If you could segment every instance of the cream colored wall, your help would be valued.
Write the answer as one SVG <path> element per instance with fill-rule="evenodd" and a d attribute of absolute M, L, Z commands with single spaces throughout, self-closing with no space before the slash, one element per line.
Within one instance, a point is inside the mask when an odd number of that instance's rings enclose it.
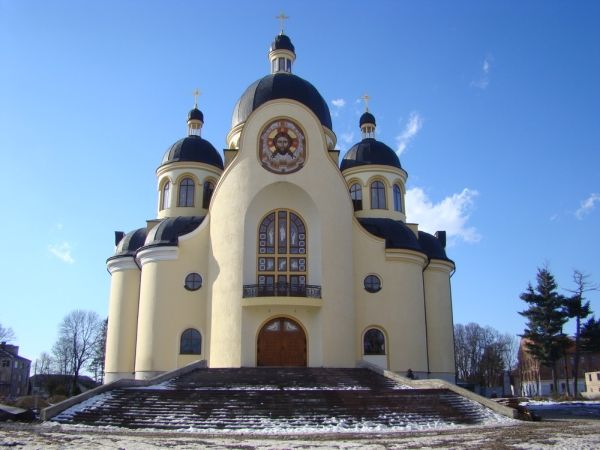
<path fill-rule="evenodd" d="M 424 255 L 408 250 L 386 250 L 384 240 L 369 234 L 357 221 L 353 221 L 354 225 L 355 270 L 356 310 L 356 359 L 363 358 L 363 336 L 368 328 L 378 328 L 384 330 L 387 339 L 386 348 L 389 369 L 393 371 L 406 371 L 409 367 L 414 371 L 427 372 L 426 337 L 422 272 L 426 259 Z M 377 275 L 381 279 L 382 289 L 376 293 L 368 293 L 363 286 L 364 278 L 371 274 Z"/>
<path fill-rule="evenodd" d="M 379 165 L 365 165 L 363 166 L 358 166 L 345 170 L 343 174 L 349 191 L 351 185 L 357 182 L 361 185 L 362 191 L 362 199 L 363 209 L 355 212 L 356 217 L 389 218 L 406 222 L 405 199 L 407 174 L 404 170 L 389 166 Z M 386 189 L 386 209 L 371 209 L 370 198 L 370 184 L 376 180 L 383 181 Z M 393 194 L 393 187 L 395 183 L 400 187 L 402 203 L 402 212 L 394 211 Z"/>
<path fill-rule="evenodd" d="M 447 373 L 449 380 L 454 381 L 455 366 L 451 292 L 450 287 L 450 274 L 454 267 L 452 263 L 439 260 L 432 260 L 424 272 L 427 325 L 427 331 L 429 347 L 430 372 L 441 375 Z"/>
<path fill-rule="evenodd" d="M 222 171 L 215 167 L 207 164 L 192 162 L 174 162 L 157 168 L 157 217 L 160 219 L 168 217 L 187 216 L 205 216 L 207 213 L 207 209 L 203 208 L 203 186 L 205 181 L 212 181 L 215 187 L 222 172 Z M 195 182 L 194 201 L 194 207 L 178 207 L 177 203 L 179 192 L 179 184 L 183 179 L 189 177 Z M 161 209 L 162 199 L 162 190 L 167 180 L 171 182 L 170 195 L 170 208 L 165 209 Z"/>
<path fill-rule="evenodd" d="M 305 106 L 290 100 L 276 100 L 262 105 L 248 119 L 239 138 L 239 152 L 227 168 L 216 189 L 210 209 L 212 246 L 211 277 L 214 281 L 212 294 L 210 367 L 235 367 L 253 358 L 254 350 L 242 349 L 242 330 L 251 329 L 257 320 L 267 320 L 270 316 L 263 310 L 260 317 L 254 317 L 258 313 L 242 307 L 242 287 L 244 283 L 255 284 L 256 280 L 251 269 L 256 267 L 256 235 L 259 218 L 275 208 L 288 208 L 299 212 L 307 224 L 309 263 L 308 283 L 322 284 L 323 304 L 317 315 L 322 324 L 320 341 L 323 365 L 343 367 L 355 365 L 354 349 L 347 344 L 354 339 L 354 321 L 352 269 L 352 208 L 345 183 L 337 167 L 329 157 L 327 149 L 327 139 L 317 118 Z M 296 121 L 305 131 L 307 155 L 304 168 L 295 173 L 279 175 L 266 171 L 259 163 L 257 150 L 259 133 L 264 124 L 278 117 L 288 117 Z"/>
<path fill-rule="evenodd" d="M 109 317 L 106 342 L 105 373 L 105 384 L 121 378 L 133 378 L 135 357 L 138 311 L 140 272 L 132 257 L 123 257 L 114 260 L 110 260 L 108 266 L 111 273 L 111 288 L 109 302 Z"/>
<path fill-rule="evenodd" d="M 174 369 L 198 360 L 207 359 L 209 335 L 207 313 L 210 280 L 207 258 L 209 242 L 209 233 L 208 218 L 193 232 L 179 238 L 179 247 L 157 247 L 143 250 L 139 253 L 142 269 L 138 331 L 138 343 L 136 355 L 136 378 L 141 379 L 148 378 L 157 373 Z M 202 353 L 198 355 L 179 355 L 180 339 L 182 332 L 189 328 L 197 329 L 202 335 Z M 203 286 L 198 291 L 189 291 L 184 288 L 185 277 L 192 272 L 199 273 L 203 279 Z"/>

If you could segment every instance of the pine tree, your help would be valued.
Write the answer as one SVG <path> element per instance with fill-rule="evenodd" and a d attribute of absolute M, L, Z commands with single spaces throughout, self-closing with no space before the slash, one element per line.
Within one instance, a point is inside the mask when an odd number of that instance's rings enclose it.
<path fill-rule="evenodd" d="M 600 318 L 596 320 L 594 316 L 583 325 L 581 332 L 581 336 L 582 350 L 588 352 L 600 352 Z"/>
<path fill-rule="evenodd" d="M 558 380 L 558 376 L 556 368 L 556 363 L 562 355 L 568 340 L 561 330 L 568 319 L 565 307 L 565 297 L 557 292 L 557 284 L 553 276 L 545 266 L 539 269 L 536 277 L 537 285 L 535 289 L 529 284 L 527 289 L 519 297 L 529 305 L 527 309 L 518 313 L 527 318 L 526 328 L 521 336 L 526 339 L 526 347 L 529 353 L 541 364 L 552 369 L 553 385 L 556 391 Z"/>

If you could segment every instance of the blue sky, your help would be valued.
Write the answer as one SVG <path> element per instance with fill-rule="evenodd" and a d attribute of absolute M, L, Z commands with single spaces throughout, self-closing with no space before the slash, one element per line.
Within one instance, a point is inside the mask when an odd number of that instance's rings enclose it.
<path fill-rule="evenodd" d="M 275 16 L 283 9 L 290 18 L 285 27 L 297 50 L 294 72 L 314 84 L 329 104 L 341 154 L 359 139 L 358 118 L 364 108 L 358 99 L 367 91 L 378 123 L 377 137 L 399 151 L 402 165 L 408 171 L 408 218 L 430 232 L 445 228 L 451 237 L 448 253 L 458 266 L 452 281 L 455 323 L 477 322 L 515 335 L 524 329 L 519 295 L 535 277 L 537 267 L 547 263 L 562 288 L 570 288 L 572 269 L 579 269 L 600 282 L 600 176 L 600 3 L 591 1 L 457 1 L 453 2 L 405 1 L 262 1 L 258 2 L 152 1 L 57 2 L 0 0 L 0 144 L 3 200 L 0 324 L 14 328 L 23 355 L 32 359 L 53 346 L 60 320 L 73 309 L 91 309 L 106 317 L 110 280 L 104 264 L 113 251 L 113 231 L 137 229 L 156 214 L 156 169 L 166 148 L 186 133 L 186 113 L 192 106 L 195 87 L 203 92 L 199 102 L 206 118 L 202 136 L 223 149 L 235 102 L 250 83 L 268 73 L 267 48 L 280 27 Z M 600 316 L 600 293 L 591 294 L 592 306 Z"/>

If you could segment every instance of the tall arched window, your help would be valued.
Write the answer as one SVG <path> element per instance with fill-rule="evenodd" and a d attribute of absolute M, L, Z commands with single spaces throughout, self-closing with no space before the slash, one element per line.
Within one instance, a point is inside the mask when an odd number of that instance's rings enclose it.
<path fill-rule="evenodd" d="M 171 185 L 170 181 L 167 181 L 164 185 L 162 189 L 161 210 L 170 208 L 170 191 Z"/>
<path fill-rule="evenodd" d="M 375 181 L 370 185 L 371 201 L 371 209 L 386 209 L 386 191 L 383 182 L 379 181 Z"/>
<path fill-rule="evenodd" d="M 395 184 L 393 188 L 394 211 L 402 212 L 402 195 L 400 187 L 396 184 Z"/>
<path fill-rule="evenodd" d="M 305 224 L 299 216 L 291 211 L 282 209 L 270 212 L 262 221 L 259 226 L 258 237 L 257 275 L 260 295 L 277 295 L 281 296 L 292 295 L 304 296 L 306 287 L 307 267 L 307 238 Z"/>
<path fill-rule="evenodd" d="M 187 329 L 182 333 L 180 341 L 180 354 L 201 354 L 201 335 L 199 331 L 195 329 Z"/>
<path fill-rule="evenodd" d="M 357 211 L 362 210 L 362 189 L 359 183 L 355 183 L 351 185 L 350 190 L 350 194 L 354 209 L 354 211 Z"/>
<path fill-rule="evenodd" d="M 179 189 L 178 206 L 183 207 L 190 207 L 194 206 L 194 196 L 195 184 L 191 178 L 184 178 L 180 183 Z"/>
<path fill-rule="evenodd" d="M 373 328 L 366 331 L 364 335 L 363 342 L 363 355 L 385 355 L 385 338 L 384 334 L 380 329 Z"/>
<path fill-rule="evenodd" d="M 208 209 L 214 190 L 214 184 L 210 181 L 205 181 L 203 187 L 203 207 L 204 209 Z"/>

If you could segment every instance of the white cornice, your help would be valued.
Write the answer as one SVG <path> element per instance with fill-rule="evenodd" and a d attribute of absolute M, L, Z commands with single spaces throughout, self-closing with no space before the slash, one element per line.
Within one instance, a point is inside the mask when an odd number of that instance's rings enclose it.
<path fill-rule="evenodd" d="M 423 254 L 419 252 L 414 251 L 405 249 L 386 249 L 385 256 L 386 254 L 386 260 L 397 261 L 401 261 L 416 264 L 422 267 L 424 267 L 427 261 L 427 257 Z"/>
<path fill-rule="evenodd" d="M 453 263 L 449 261 L 434 259 L 432 259 L 428 265 L 426 270 L 437 271 L 448 273 L 449 273 L 456 268 L 455 267 Z"/>
<path fill-rule="evenodd" d="M 119 258 L 109 259 L 107 262 L 107 268 L 111 275 L 116 272 L 135 269 L 139 271 L 139 268 L 135 262 L 134 257 L 130 256 L 117 257 Z"/>
<path fill-rule="evenodd" d="M 142 267 L 143 266 L 148 263 L 152 262 L 172 260 L 177 260 L 179 250 L 177 246 L 159 246 L 157 247 L 152 247 L 144 249 L 138 252 L 136 256 Z"/>

